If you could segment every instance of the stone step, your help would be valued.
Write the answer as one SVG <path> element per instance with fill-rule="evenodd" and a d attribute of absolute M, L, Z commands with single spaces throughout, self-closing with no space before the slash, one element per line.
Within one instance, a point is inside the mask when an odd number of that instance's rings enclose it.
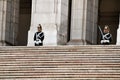
<path fill-rule="evenodd" d="M 22 49 L 24 50 L 0 50 L 0 53 L 21 53 L 19 52 L 23 53 L 26 52 L 27 53 L 31 53 L 29 52 L 35 53 L 33 52 L 38 53 L 42 52 L 45 53 L 67 53 L 71 52 L 76 53 L 119 53 L 120 51 L 120 50 L 114 50 L 116 49 L 110 50 L 105 49 L 103 50 L 91 50 L 93 49 L 87 50 L 89 49 L 85 50 L 81 49 L 82 50 L 26 50 Z"/>
<path fill-rule="evenodd" d="M 25 57 L 23 58 L 28 57 L 29 59 L 29 57 L 33 58 L 37 57 L 40 58 L 44 57 L 43 58 L 47 57 L 51 58 L 49 57 L 55 57 L 60 58 L 58 57 L 63 58 L 61 57 L 66 58 L 81 58 L 79 57 L 84 58 L 88 57 L 89 59 L 89 57 L 92 58 L 92 57 L 95 58 L 93 57 L 102 58 L 102 57 L 105 58 L 103 57 L 108 58 L 106 57 L 111 58 L 119 58 L 120 56 L 120 54 L 109 54 L 111 55 L 107 54 L 109 55 L 105 54 L 101 55 L 103 54 L 85 54 L 81 55 L 83 54 L 78 55 L 80 54 L 76 54 L 72 53 L 74 54 L 34 54 L 36 55 L 32 54 L 26 54 L 28 55 L 24 54 L 11 54 L 7 55 L 9 54 L 4 54 L 0 55 L 0 57 L 10 57 L 8 58 L 13 57 L 11 58 L 18 57 Z"/>
<path fill-rule="evenodd" d="M 6 74 L 10 74 L 11 72 L 11 74 L 15 73 L 19 74 L 17 73 L 24 73 L 22 74 L 27 73 L 63 73 L 64 75 L 64 73 L 68 74 L 69 73 L 74 73 L 72 74 L 77 73 L 75 74 L 80 73 L 84 73 L 82 74 L 89 73 L 97 73 L 95 74 L 99 73 L 103 74 L 102 73 L 104 74 L 107 73 L 105 74 L 109 73 L 114 74 L 115 73 L 119 74 L 120 73 L 120 69 L 116 70 L 105 69 L 101 70 L 103 68 L 96 69 L 92 68 L 94 69 L 85 68 L 87 69 L 82 68 L 84 69 L 72 69 L 74 68 L 71 69 L 67 68 L 69 69 L 65 68 L 61 68 L 51 69 L 47 69 L 43 68 L 35 70 L 34 71 L 31 69 L 28 70 L 27 68 L 22 69 L 16 68 L 17 69 L 13 69 L 9 70 L 10 69 L 4 70 L 0 70 L 0 74 L 4 74 L 2 73 Z"/>
<path fill-rule="evenodd" d="M 32 77 L 34 78 L 23 78 L 21 79 L 23 80 L 119 80 L 119 78 L 71 78 L 73 77 L 67 78 L 36 78 Z M 9 79 L 5 78 L 1 80 L 13 80 L 14 79 L 9 78 L 7 78 Z M 15 77 L 14 80 L 22 80 L 20 79 L 18 78 L 16 79 Z"/>
<path fill-rule="evenodd" d="M 109 49 L 115 50 L 119 50 L 120 48 L 120 46 L 111 46 L 113 45 L 107 46 L 101 46 L 95 45 L 97 46 L 49 46 L 45 47 L 47 46 L 43 47 L 22 47 L 24 46 L 18 47 L 19 46 L 11 47 L 12 46 L 6 47 L 0 47 L 0 50 L 24 50 L 22 49 L 27 50 L 69 50 L 67 49 L 72 50 L 77 50 L 82 49 L 80 50 L 84 49 L 87 50 L 88 49 L 92 49 L 96 50 L 101 49 L 102 50 L 106 49 L 111 50 Z"/>
<path fill-rule="evenodd" d="M 116 64 L 83 64 L 79 65 L 81 64 L 74 65 L 76 64 L 72 65 L 74 64 L 70 65 L 66 64 L 52 65 L 53 64 L 49 65 L 51 64 L 47 65 L 48 64 L 44 65 L 46 64 L 42 65 L 37 65 L 33 64 L 35 65 L 30 64 L 26 65 L 28 64 L 24 65 L 12 65 L 8 64 L 10 65 L 1 65 L 0 68 L 5 70 L 12 69 L 20 69 L 18 68 L 23 69 L 28 69 L 26 68 L 30 69 L 34 68 L 33 69 L 40 68 L 44 69 L 42 68 L 48 68 L 52 69 L 53 68 L 58 68 L 58 69 L 62 68 L 65 69 L 63 68 L 68 69 L 66 68 L 70 69 L 68 68 L 74 69 L 78 69 L 78 70 L 82 68 L 82 69 L 85 68 L 89 69 L 94 68 L 95 70 L 100 69 L 104 69 L 104 70 L 109 68 L 110 69 L 119 70 L 119 68 L 120 66 Z M 59 65 L 60 65 L 60 66 L 59 67 Z"/>
<path fill-rule="evenodd" d="M 24 78 L 41 78 L 39 79 L 44 78 L 54 78 L 52 79 L 56 78 L 60 78 L 58 79 L 63 78 L 63 79 L 64 80 L 64 78 L 96 78 L 96 80 L 98 80 L 100 78 L 104 78 L 104 80 L 106 80 L 106 78 L 113 79 L 114 80 L 114 78 L 120 79 L 120 75 L 119 77 L 120 74 L 94 74 L 96 73 L 90 74 L 92 73 L 88 74 L 90 73 L 86 74 L 59 74 L 53 73 L 47 74 L 43 73 L 37 74 L 39 73 L 34 74 L 30 73 L 27 75 L 28 74 L 23 74 L 17 73 L 19 74 L 14 75 L 16 74 L 10 75 L 3 75 L 5 74 L 1 75 L 0 76 L 1 77 L 3 77 L 0 79 L 9 78 L 7 79 L 14 78 L 12 79 L 17 78 L 23 78 L 21 80 Z"/>
<path fill-rule="evenodd" d="M 14 47 L 0 47 L 0 79 L 3 80 L 120 80 L 120 46 L 98 46 L 94 45 L 96 46 L 58 46 L 38 47 Z"/>
<path fill-rule="evenodd" d="M 105 53 L 117 53 L 120 54 L 119 51 L 120 53 L 120 50 L 114 49 L 107 50 L 107 49 L 100 50 L 96 50 L 88 49 L 90 50 L 86 49 L 88 50 L 81 49 L 77 50 L 26 50 L 22 49 L 24 50 L 0 50 L 0 53 L 47 53 L 45 54 L 50 53 L 57 53 L 55 54 L 59 53 L 57 54 L 61 53 L 59 54 L 63 53 L 67 53 L 66 54 L 71 52 L 74 53 L 102 53 L 100 54 Z"/>

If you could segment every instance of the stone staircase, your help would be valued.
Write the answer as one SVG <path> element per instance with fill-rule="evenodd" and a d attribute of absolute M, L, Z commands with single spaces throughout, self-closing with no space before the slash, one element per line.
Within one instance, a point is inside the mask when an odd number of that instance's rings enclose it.
<path fill-rule="evenodd" d="M 55 46 L 35 47 L 20 47 L 14 46 L 16 47 L 0 47 L 0 80 L 120 80 L 120 46 Z"/>

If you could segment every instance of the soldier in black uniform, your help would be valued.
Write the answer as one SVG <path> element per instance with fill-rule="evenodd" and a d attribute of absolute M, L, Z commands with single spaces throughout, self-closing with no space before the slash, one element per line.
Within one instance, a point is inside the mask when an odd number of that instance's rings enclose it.
<path fill-rule="evenodd" d="M 110 30 L 109 26 L 106 25 L 104 28 L 103 35 L 102 33 L 101 40 L 101 44 L 105 45 L 109 45 L 111 43 L 112 39 L 112 35 L 110 34 Z"/>
<path fill-rule="evenodd" d="M 37 31 L 34 35 L 34 38 L 35 46 L 43 46 L 44 34 L 42 31 L 42 27 L 40 23 L 38 27 L 38 33 Z"/>

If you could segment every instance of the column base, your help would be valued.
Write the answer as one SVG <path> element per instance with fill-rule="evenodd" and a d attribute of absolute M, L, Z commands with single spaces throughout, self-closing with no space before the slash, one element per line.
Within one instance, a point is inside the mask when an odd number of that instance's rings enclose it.
<path fill-rule="evenodd" d="M 6 41 L 0 41 L 0 46 L 16 46 L 14 45 L 13 44 Z"/>
<path fill-rule="evenodd" d="M 0 46 L 6 46 L 6 42 L 4 41 L 0 41 Z"/>
<path fill-rule="evenodd" d="M 90 45 L 92 44 L 88 41 L 84 40 L 71 40 L 66 44 L 69 45 Z"/>

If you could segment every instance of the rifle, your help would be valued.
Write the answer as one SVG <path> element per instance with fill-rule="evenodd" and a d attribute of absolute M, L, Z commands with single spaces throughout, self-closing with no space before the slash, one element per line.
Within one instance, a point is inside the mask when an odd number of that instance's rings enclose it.
<path fill-rule="evenodd" d="M 98 26 L 99 29 L 103 39 L 104 41 L 104 35 L 102 31 L 100 26 Z"/>

